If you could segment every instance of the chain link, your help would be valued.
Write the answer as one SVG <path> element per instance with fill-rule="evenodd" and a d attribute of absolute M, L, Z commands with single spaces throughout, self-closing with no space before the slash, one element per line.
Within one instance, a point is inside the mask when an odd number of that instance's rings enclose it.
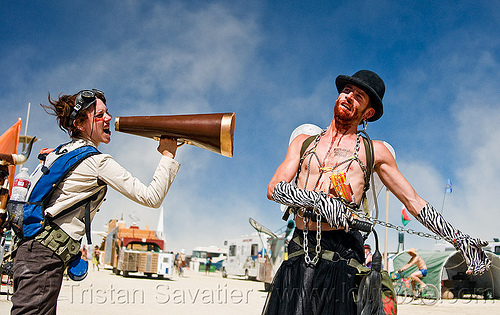
<path fill-rule="evenodd" d="M 316 222 L 317 226 L 316 233 L 316 239 L 317 243 L 315 247 L 315 255 L 313 259 L 309 258 L 308 235 L 308 228 L 309 218 L 303 217 L 304 226 L 303 233 L 303 239 L 304 237 L 303 245 L 305 254 L 304 259 L 306 264 L 310 265 L 315 266 L 319 260 L 321 253 L 321 215 L 318 213 L 316 213 Z"/>
<path fill-rule="evenodd" d="M 303 231 L 303 235 L 304 239 L 303 244 L 305 254 L 304 259 L 307 265 L 315 266 L 319 260 L 321 253 L 321 215 L 317 209 L 316 203 L 317 205 L 318 200 L 316 200 L 314 205 L 313 212 L 316 216 L 316 238 L 315 255 L 312 260 L 309 256 L 308 240 L 307 235 L 308 237 L 308 229 L 309 217 L 305 215 L 303 217 L 304 227 Z"/>
<path fill-rule="evenodd" d="M 317 226 L 316 233 L 316 239 L 317 243 L 315 247 L 315 255 L 313 259 L 309 258 L 308 237 L 308 228 L 309 218 L 305 216 L 303 217 L 304 227 L 303 231 L 304 243 L 303 245 L 305 254 L 304 258 L 307 265 L 315 266 L 319 260 L 321 252 L 321 215 L 318 210 L 313 212 L 316 214 L 316 222 Z M 399 232 L 405 232 L 410 235 L 415 235 L 419 237 L 432 239 L 437 240 L 444 240 L 449 242 L 453 244 L 456 240 L 449 237 L 442 237 L 435 234 L 428 233 L 412 230 L 414 229 L 407 229 L 402 226 L 395 225 L 389 222 L 386 222 L 378 219 L 372 218 L 368 216 L 363 213 L 356 213 L 359 218 L 368 221 L 374 225 L 378 224 L 381 226 L 393 229 Z"/>
<path fill-rule="evenodd" d="M 304 211 L 303 221 L 304 225 L 303 234 L 303 245 L 305 254 L 304 257 L 305 261 L 307 265 L 311 264 L 311 260 L 308 254 L 308 228 L 309 218 L 307 217 L 306 216 Z"/>
<path fill-rule="evenodd" d="M 360 213 L 357 213 L 358 216 L 364 220 L 366 220 L 373 223 L 374 224 L 378 224 L 384 227 L 394 229 L 399 232 L 405 232 L 411 235 L 415 235 L 423 238 L 427 238 L 437 240 L 444 240 L 449 242 L 453 242 L 454 240 L 452 238 L 448 237 L 442 237 L 434 234 L 416 231 L 412 229 L 407 229 L 402 226 L 398 226 L 393 224 L 392 223 L 383 221 L 369 217 L 364 214 Z"/>
<path fill-rule="evenodd" d="M 361 133 L 358 132 L 356 138 L 356 142 L 354 150 L 354 155 L 353 155 L 355 159 L 358 158 L 358 154 L 360 145 Z"/>
<path fill-rule="evenodd" d="M 315 211 L 316 215 L 316 222 L 317 226 L 316 233 L 316 237 L 317 243 L 315 249 L 316 254 L 315 255 L 311 262 L 311 263 L 314 267 L 319 260 L 321 251 L 321 214 L 318 213 L 320 212 Z"/>

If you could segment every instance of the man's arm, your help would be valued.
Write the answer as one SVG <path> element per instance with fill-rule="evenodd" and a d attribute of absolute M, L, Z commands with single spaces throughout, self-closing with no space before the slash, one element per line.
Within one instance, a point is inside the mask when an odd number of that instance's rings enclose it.
<path fill-rule="evenodd" d="M 417 256 L 413 257 L 412 257 L 408 263 L 399 269 L 400 273 L 401 272 L 407 269 L 413 265 L 415 264 Z"/>
<path fill-rule="evenodd" d="M 481 248 L 489 243 L 477 239 L 474 239 L 458 230 L 445 220 L 443 216 L 439 213 L 428 203 L 417 194 L 413 188 L 400 172 L 397 167 L 396 161 L 385 145 L 379 142 L 374 142 L 375 166 L 375 170 L 384 184 L 404 205 L 408 210 L 420 223 L 433 232 L 452 244 L 456 249 L 462 253 L 468 266 L 467 273 L 482 273 L 489 268 L 491 262 Z"/>
<path fill-rule="evenodd" d="M 273 200 L 272 196 L 274 189 L 275 185 L 281 181 L 290 182 L 294 177 L 297 173 L 300 161 L 300 151 L 303 143 L 305 139 L 310 136 L 303 134 L 296 137 L 290 144 L 288 148 L 286 156 L 284 160 L 277 169 L 270 182 L 267 189 L 267 199 Z"/>

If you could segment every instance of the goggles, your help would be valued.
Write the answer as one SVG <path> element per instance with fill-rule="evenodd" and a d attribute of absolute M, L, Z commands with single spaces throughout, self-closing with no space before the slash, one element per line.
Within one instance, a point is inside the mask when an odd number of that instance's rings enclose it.
<path fill-rule="evenodd" d="M 75 99 L 75 105 L 70 115 L 70 120 L 74 120 L 80 111 L 86 109 L 92 105 L 96 102 L 97 98 L 101 99 L 105 104 L 106 100 L 102 91 L 95 89 L 89 90 L 81 90 Z"/>

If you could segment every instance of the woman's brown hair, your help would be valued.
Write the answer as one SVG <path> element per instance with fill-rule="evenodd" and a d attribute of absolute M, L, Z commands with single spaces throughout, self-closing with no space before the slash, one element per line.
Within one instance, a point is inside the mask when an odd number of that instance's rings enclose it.
<path fill-rule="evenodd" d="M 85 109 L 81 109 L 77 114 L 73 121 L 70 117 L 75 105 L 75 100 L 78 94 L 70 95 L 62 95 L 60 94 L 58 99 L 52 99 L 49 92 L 48 97 L 48 101 L 50 105 L 46 105 L 40 104 L 45 111 L 49 114 L 55 116 L 58 123 L 60 129 L 68 133 L 71 137 L 76 138 L 80 135 L 80 130 L 76 127 L 83 122 L 86 118 L 86 113 L 87 113 L 95 108 L 95 104 L 92 105 Z M 105 103 L 106 103 L 105 99 L 103 95 L 97 94 L 96 97 L 100 99 Z"/>

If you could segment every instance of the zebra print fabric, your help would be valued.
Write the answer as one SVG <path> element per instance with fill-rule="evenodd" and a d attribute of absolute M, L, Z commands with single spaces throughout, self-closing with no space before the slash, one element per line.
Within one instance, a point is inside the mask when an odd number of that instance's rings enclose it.
<path fill-rule="evenodd" d="M 294 207 L 315 208 L 321 216 L 325 218 L 329 225 L 333 228 L 349 229 L 349 223 L 352 217 L 351 213 L 342 202 L 334 198 L 328 196 L 323 192 L 317 192 L 300 189 L 287 182 L 282 181 L 275 185 L 273 192 L 273 200 L 281 204 Z"/>
<path fill-rule="evenodd" d="M 467 273 L 481 274 L 488 270 L 491 264 L 491 262 L 481 247 L 488 245 L 488 241 L 483 241 L 478 238 L 472 238 L 468 235 L 463 233 L 455 228 L 442 217 L 430 204 L 426 204 L 417 216 L 417 220 L 434 233 L 444 238 L 454 246 L 463 256 L 468 267 Z"/>

